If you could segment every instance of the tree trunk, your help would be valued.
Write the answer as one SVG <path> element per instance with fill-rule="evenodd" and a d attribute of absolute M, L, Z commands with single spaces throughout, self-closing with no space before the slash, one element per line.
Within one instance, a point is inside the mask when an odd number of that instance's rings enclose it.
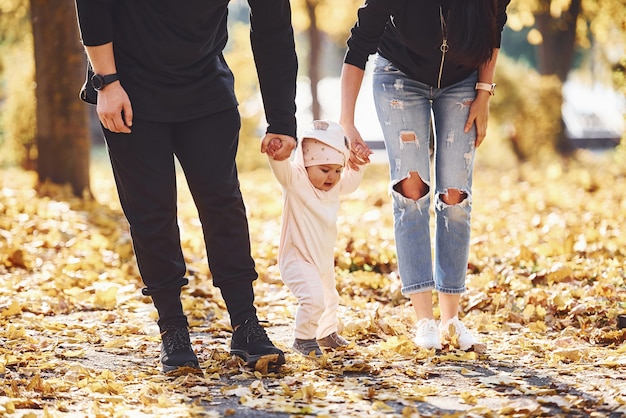
<path fill-rule="evenodd" d="M 576 40 L 576 30 L 577 20 L 582 10 L 582 0 L 571 0 L 569 8 L 563 12 L 561 16 L 554 18 L 549 12 L 551 0 L 541 0 L 542 11 L 535 15 L 536 25 L 542 36 L 543 40 L 538 49 L 538 63 L 540 75 L 556 75 L 562 82 L 566 81 L 573 62 Z M 566 136 L 564 123 L 561 119 L 562 128 L 555 143 L 556 151 L 565 156 L 571 155 L 575 149 Z"/>
<path fill-rule="evenodd" d="M 311 108 L 312 116 L 315 121 L 321 118 L 321 108 L 318 96 L 318 86 L 320 79 L 321 51 L 322 47 L 321 38 L 321 33 L 317 23 L 315 12 L 316 6 L 316 0 L 306 0 L 306 7 L 310 21 L 310 25 L 307 31 L 309 42 L 309 73 L 311 96 L 312 101 Z"/>
<path fill-rule="evenodd" d="M 74 193 L 78 196 L 91 195 L 89 169 L 90 141 L 87 105 L 78 99 L 78 93 L 85 76 L 85 54 L 79 41 L 74 2 L 67 0 L 31 0 L 31 17 L 34 41 L 36 94 L 37 102 L 36 114 L 37 124 L 36 142 L 38 150 L 37 167 L 39 182 L 51 181 L 56 184 L 70 184 Z"/>
<path fill-rule="evenodd" d="M 540 75 L 556 75 L 561 81 L 565 81 L 572 66 L 575 48 L 577 19 L 581 12 L 581 0 L 572 0 L 568 9 L 564 11 L 560 17 L 556 18 L 552 17 L 549 12 L 551 0 L 540 0 L 543 6 L 541 12 L 535 15 L 537 28 L 543 36 L 543 43 L 538 46 L 538 62 Z"/>

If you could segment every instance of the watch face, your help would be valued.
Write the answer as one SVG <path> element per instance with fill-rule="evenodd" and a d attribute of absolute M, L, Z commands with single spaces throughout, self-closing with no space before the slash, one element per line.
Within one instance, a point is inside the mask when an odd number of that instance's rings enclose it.
<path fill-rule="evenodd" d="M 101 90 L 104 86 L 104 77 L 98 74 L 94 74 L 92 77 L 91 82 L 95 90 Z"/>

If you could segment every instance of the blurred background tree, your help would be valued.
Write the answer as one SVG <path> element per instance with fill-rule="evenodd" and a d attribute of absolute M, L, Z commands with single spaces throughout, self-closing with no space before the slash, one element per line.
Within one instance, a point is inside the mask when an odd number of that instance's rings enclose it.
<path fill-rule="evenodd" d="M 322 112 L 318 91 L 319 81 L 327 76 L 336 76 L 340 72 L 342 61 L 342 52 L 351 27 L 354 23 L 357 8 L 362 4 L 362 0 L 343 0 L 341 7 L 330 0 L 292 0 L 293 21 L 298 52 L 301 79 L 307 80 L 300 84 L 308 84 L 311 98 L 310 111 L 313 119 L 320 119 Z M 225 57 L 235 76 L 236 93 L 241 105 L 242 121 L 241 144 L 238 155 L 238 166 L 242 169 L 253 169 L 266 166 L 265 157 L 259 154 L 260 146 L 259 137 L 264 126 L 259 126 L 258 120 L 263 117 L 263 109 L 259 106 L 258 83 L 255 71 L 250 71 L 255 67 L 249 42 L 248 9 L 246 0 L 235 0 L 231 2 L 230 19 L 229 45 L 225 53 Z"/>
<path fill-rule="evenodd" d="M 36 104 L 36 121 L 37 169 L 39 183 L 70 184 L 74 195 L 91 197 L 89 169 L 91 141 L 89 131 L 88 106 L 78 99 L 78 92 L 85 79 L 86 69 L 86 61 L 84 49 L 79 41 L 79 33 L 76 23 L 76 14 L 73 1 L 30 0 L 35 63 Z"/>
<path fill-rule="evenodd" d="M 626 56 L 623 56 L 619 62 L 615 63 L 612 69 L 612 80 L 618 91 L 620 93 L 626 98 Z M 623 163 L 626 159 L 626 138 L 625 140 L 626 135 L 625 133 L 620 144 L 617 148 L 615 155 L 616 161 Z"/>
<path fill-rule="evenodd" d="M 4 166 L 17 165 L 29 170 L 36 169 L 35 120 L 35 106 L 33 41 L 30 27 L 29 6 L 28 2 L 21 0 L 0 0 L 0 72 L 1 76 L 0 95 L 0 165 Z"/>
<path fill-rule="evenodd" d="M 527 57 L 541 76 L 555 76 L 561 84 L 565 83 L 573 71 L 586 67 L 592 78 L 604 80 L 610 85 L 610 67 L 623 58 L 626 41 L 626 0 L 512 0 L 508 10 L 509 18 L 506 26 L 519 34 L 524 34 L 532 55 Z M 561 106 L 546 105 L 545 99 L 553 101 L 555 96 L 542 94 L 542 101 L 537 103 L 542 111 L 513 123 L 510 140 L 512 147 L 519 159 L 527 159 L 537 155 L 536 150 L 543 147 L 535 147 L 547 139 L 552 145 L 553 149 L 566 156 L 575 150 L 565 134 L 565 128 L 561 119 Z M 560 121 L 560 128 L 548 137 L 533 135 L 524 124 L 543 126 L 546 117 Z M 509 85 L 505 93 L 516 95 L 517 103 L 502 103 L 493 110 L 497 113 L 505 106 L 528 108 L 531 103 L 521 103 L 520 100 L 533 102 L 537 100 L 529 95 L 517 96 Z M 533 93 L 537 84 L 532 73 L 521 73 L 517 82 L 528 94 L 528 88 Z M 562 105 L 562 88 L 553 89 L 553 81 L 543 81 L 543 85 L 548 85 Z M 497 72 L 498 81 L 507 77 L 506 69 L 501 66 Z M 504 51 L 511 57 L 516 57 L 516 50 L 507 49 L 507 43 L 505 38 Z"/>
<path fill-rule="evenodd" d="M 626 38 L 626 0 L 512 0 L 508 10 L 509 18 L 507 26 L 515 31 L 529 30 L 525 32 L 528 44 L 535 46 L 537 69 L 541 75 L 555 75 L 564 83 L 570 72 L 575 66 L 575 53 L 595 47 L 598 52 L 593 59 L 605 62 L 614 62 L 623 56 Z"/>
<path fill-rule="evenodd" d="M 0 121 L 0 164 L 5 165 L 18 165 L 26 169 L 36 171 L 41 184 L 49 181 L 56 184 L 69 184 L 76 195 L 90 195 L 89 163 L 90 145 L 86 107 L 77 99 L 78 90 L 84 78 L 85 56 L 79 41 L 73 2 L 67 0 L 59 3 L 40 0 L 0 0 L 0 48 L 2 59 L 2 117 Z"/>
<path fill-rule="evenodd" d="M 292 0 L 293 22 L 295 30 L 305 37 L 299 56 L 306 66 L 306 73 L 309 80 L 311 100 L 311 111 L 312 119 L 321 119 L 322 110 L 319 99 L 318 86 L 320 81 L 325 75 L 323 57 L 329 57 L 333 62 L 330 69 L 335 76 L 340 71 L 342 59 L 341 50 L 355 21 L 358 7 L 362 5 L 363 0 L 343 0 L 340 8 L 334 0 Z M 301 58 L 306 56 L 306 61 Z"/>

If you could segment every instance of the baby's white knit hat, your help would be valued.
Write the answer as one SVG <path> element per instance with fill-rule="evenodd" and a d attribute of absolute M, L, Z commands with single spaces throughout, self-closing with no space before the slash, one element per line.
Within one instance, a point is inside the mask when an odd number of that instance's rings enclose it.
<path fill-rule="evenodd" d="M 342 128 L 338 123 L 324 120 L 315 120 L 303 133 L 302 150 L 305 167 L 316 165 L 331 164 L 337 164 L 344 167 L 350 156 L 350 146 Z"/>

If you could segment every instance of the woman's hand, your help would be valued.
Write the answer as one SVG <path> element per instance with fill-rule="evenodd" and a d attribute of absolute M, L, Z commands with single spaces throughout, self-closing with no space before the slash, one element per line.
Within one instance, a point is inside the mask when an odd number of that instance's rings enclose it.
<path fill-rule="evenodd" d="M 369 156 L 373 153 L 367 145 L 354 125 L 349 125 L 347 126 L 343 126 L 344 132 L 349 141 L 351 146 L 350 157 L 348 163 L 351 168 L 357 171 L 359 170 L 359 165 L 364 165 L 370 162 Z"/>
<path fill-rule="evenodd" d="M 465 133 L 469 132 L 474 124 L 476 125 L 476 137 L 475 146 L 479 147 L 486 137 L 489 113 L 489 92 L 481 90 L 477 90 L 477 95 L 470 107 L 469 115 L 464 128 Z"/>

